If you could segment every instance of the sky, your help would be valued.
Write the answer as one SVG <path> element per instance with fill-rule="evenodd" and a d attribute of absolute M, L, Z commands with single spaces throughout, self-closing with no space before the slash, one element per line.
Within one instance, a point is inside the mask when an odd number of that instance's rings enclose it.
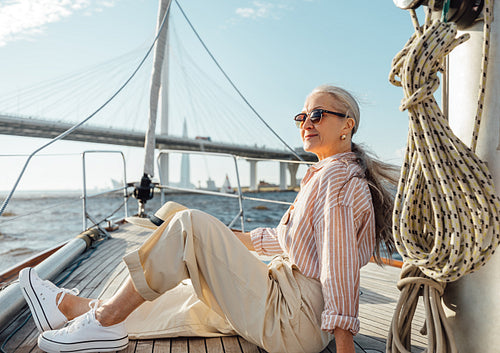
<path fill-rule="evenodd" d="M 291 118 L 301 110 L 306 96 L 314 87 L 325 83 L 338 85 L 347 89 L 358 98 L 361 108 L 361 124 L 353 141 L 364 144 L 382 160 L 397 164 L 401 162 L 407 138 L 408 115 L 398 109 L 403 93 L 388 82 L 391 60 L 404 45 L 413 31 L 408 12 L 398 9 L 391 0 L 338 1 L 334 0 L 213 0 L 178 0 L 181 6 L 213 54 L 247 99 L 272 128 L 292 147 L 301 146 L 300 136 Z M 109 96 L 110 92 L 128 76 L 153 40 L 157 18 L 158 5 L 156 1 L 136 0 L 9 0 L 0 2 L 0 97 L 6 97 L 14 114 L 72 116 L 71 121 L 82 120 Z M 190 77 L 187 86 L 171 85 L 170 90 L 180 114 L 171 119 L 172 133 L 179 135 L 183 120 L 187 120 L 191 138 L 195 134 L 209 136 L 217 140 L 274 147 L 280 145 L 231 90 L 189 31 L 177 7 L 173 3 L 172 12 L 176 41 L 187 50 L 195 48 L 189 60 L 179 55 L 173 60 L 171 77 L 177 75 L 187 67 L 198 67 L 216 77 L 206 81 L 222 87 L 222 101 L 210 100 L 210 93 L 219 89 L 197 87 L 203 82 L 205 74 L 201 71 Z M 122 150 L 127 158 L 127 181 L 137 180 L 142 173 L 143 150 L 139 148 L 61 141 L 44 150 L 29 166 L 18 190 L 79 188 L 81 184 L 81 160 L 77 155 L 85 150 Z M 28 154 L 49 140 L 0 135 L 0 190 L 10 190 Z M 120 180 L 121 162 L 116 154 L 89 157 L 94 165 L 88 177 L 89 187 L 108 186 L 111 179 Z M 134 95 L 134 101 L 146 102 L 150 72 L 144 71 L 113 111 L 128 111 Z M 192 183 L 203 185 L 206 178 L 211 177 L 220 185 L 225 172 L 217 168 L 206 174 L 215 164 L 203 158 L 191 162 Z M 258 178 L 277 183 L 278 166 L 259 162 Z M 80 85 L 95 94 L 80 93 L 74 73 L 80 74 L 89 79 Z M 204 106 L 214 119 L 203 118 L 192 106 Z M 190 103 L 184 91 L 196 91 L 199 101 Z M 147 116 L 126 123 L 132 127 L 146 124 Z M 248 162 L 242 164 L 243 184 L 248 183 Z M 45 102 L 47 106 L 32 113 L 34 102 Z M 60 77 L 72 77 L 60 86 L 56 83 Z M 110 117 L 102 119 L 104 125 L 116 122 Z M 35 95 L 26 94 L 34 86 Z M 0 101 L 0 114 L 6 110 Z M 78 102 L 71 100 L 76 94 Z"/>

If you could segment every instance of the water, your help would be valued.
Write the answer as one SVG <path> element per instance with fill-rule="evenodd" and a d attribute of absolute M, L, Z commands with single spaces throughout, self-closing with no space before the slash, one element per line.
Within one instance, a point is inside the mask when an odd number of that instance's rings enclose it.
<path fill-rule="evenodd" d="M 79 198 L 79 194 L 72 192 L 38 192 L 36 193 L 20 193 L 10 202 L 5 214 L 0 219 L 0 273 L 14 265 L 44 250 L 71 239 L 83 230 L 82 202 Z M 216 217 L 226 224 L 230 223 L 239 211 L 239 204 L 237 199 L 227 198 L 217 196 L 193 194 L 170 194 L 166 199 L 180 203 L 188 207 L 202 210 Z M 276 227 L 288 206 L 284 205 L 245 200 L 243 204 L 245 217 L 245 230 L 249 230 L 259 227 Z M 114 194 L 93 198 L 88 201 L 88 211 L 92 218 L 98 221 L 103 219 L 119 207 L 123 202 L 123 196 Z M 248 195 L 254 197 L 292 202 L 296 196 L 295 192 L 265 192 Z M 151 214 L 160 207 L 160 199 L 159 194 L 146 204 L 147 213 Z M 137 204 L 135 199 L 129 198 L 129 215 L 137 214 Z M 117 219 L 123 218 L 124 212 L 122 208 L 116 214 Z M 240 220 L 233 227 L 240 228 Z"/>

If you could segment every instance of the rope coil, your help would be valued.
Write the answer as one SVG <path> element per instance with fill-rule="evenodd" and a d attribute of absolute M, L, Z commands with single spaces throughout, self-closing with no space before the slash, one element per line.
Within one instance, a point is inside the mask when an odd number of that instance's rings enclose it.
<path fill-rule="evenodd" d="M 457 37 L 456 24 L 430 20 L 430 10 L 427 14 L 425 26 L 420 27 L 414 11 L 410 13 L 415 29 L 415 33 L 393 60 L 389 79 L 392 84 L 403 87 L 404 97 L 400 109 L 408 110 L 410 121 L 407 147 L 394 207 L 393 220 L 393 231 L 397 249 L 405 263 L 398 286 L 401 292 L 387 343 L 387 352 L 408 352 L 411 347 L 411 323 L 417 304 L 419 296 L 423 296 L 427 314 L 425 331 L 429 334 L 427 352 L 457 352 L 456 347 L 441 304 L 441 297 L 448 282 L 454 281 L 484 265 L 500 243 L 500 202 L 495 192 L 492 178 L 485 163 L 474 154 L 483 106 L 491 16 L 491 1 L 486 0 L 484 14 L 485 28 L 481 79 L 473 140 L 470 148 L 453 134 L 433 95 L 439 84 L 438 72 L 442 71 L 446 55 L 469 38 L 468 33 Z"/>
<path fill-rule="evenodd" d="M 443 58 L 454 48 L 468 39 L 468 34 L 457 38 L 455 25 L 436 21 L 420 36 L 413 36 L 407 46 L 394 60 L 390 79 L 393 84 L 403 87 L 405 96 L 400 109 L 409 111 L 410 121 L 409 138 L 394 211 L 394 232 L 397 248 L 405 261 L 419 267 L 426 275 L 440 281 L 453 281 L 484 264 L 493 252 L 500 240 L 500 225 L 498 217 L 500 204 L 493 185 L 492 178 L 485 164 L 461 141 L 454 135 L 432 94 L 439 86 L 438 72 Z M 397 75 L 401 75 L 401 82 L 396 79 Z M 445 249 L 449 244 L 452 249 Z"/>

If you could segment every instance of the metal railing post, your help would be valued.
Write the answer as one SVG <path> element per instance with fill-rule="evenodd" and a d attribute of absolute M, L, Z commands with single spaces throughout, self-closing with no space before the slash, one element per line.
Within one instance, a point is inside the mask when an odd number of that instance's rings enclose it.
<path fill-rule="evenodd" d="M 123 186 L 124 208 L 125 208 L 124 213 L 125 217 L 128 217 L 128 197 L 127 192 L 126 169 L 126 163 L 125 158 L 123 152 L 119 151 L 107 150 L 90 150 L 82 152 L 82 167 L 83 181 L 82 196 L 81 196 L 83 204 L 82 216 L 83 220 L 83 231 L 87 230 L 87 221 L 88 217 L 87 206 L 87 200 L 86 177 L 86 153 L 118 153 L 122 156 L 123 170 Z M 114 189 L 110 191 L 115 191 Z M 98 194 L 93 196 L 100 195 Z"/>
<path fill-rule="evenodd" d="M 240 210 L 241 228 L 242 232 L 244 232 L 244 216 L 242 192 L 240 180 L 239 176 L 239 172 L 236 155 L 232 155 L 234 160 L 236 173 L 238 188 L 238 196 Z"/>
<path fill-rule="evenodd" d="M 82 196 L 82 202 L 83 202 L 82 207 L 83 229 L 84 232 L 87 228 L 87 216 L 86 218 L 87 212 L 87 203 L 86 182 L 86 165 L 85 156 L 86 152 L 84 151 L 82 154 L 82 172 L 83 176 L 82 181 L 83 179 Z"/>

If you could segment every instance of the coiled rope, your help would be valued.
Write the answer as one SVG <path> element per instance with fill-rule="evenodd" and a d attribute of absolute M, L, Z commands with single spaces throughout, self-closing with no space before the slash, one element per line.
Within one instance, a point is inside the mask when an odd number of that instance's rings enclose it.
<path fill-rule="evenodd" d="M 392 84 L 403 87 L 404 95 L 400 110 L 408 110 L 410 119 L 408 142 L 393 213 L 393 231 L 397 249 L 405 262 L 398 285 L 401 293 L 392 322 L 387 343 L 387 352 L 409 352 L 411 348 L 411 322 L 420 296 L 423 296 L 426 313 L 426 325 L 423 329 L 428 335 L 427 353 L 456 352 L 456 347 L 442 307 L 441 300 L 447 282 L 454 281 L 484 265 L 500 242 L 499 199 L 496 195 L 492 179 L 486 165 L 474 154 L 483 106 L 492 5 L 490 0 L 486 0 L 484 12 L 484 35 L 483 60 L 477 112 L 472 144 L 470 149 L 453 134 L 433 95 L 439 84 L 437 73 L 442 70 L 445 56 L 469 38 L 468 34 L 457 37 L 456 24 L 437 21 L 431 22 L 431 13 L 428 9 L 424 26 L 420 27 L 414 11 L 410 12 L 415 28 L 415 33 L 393 60 L 389 79 Z"/>

